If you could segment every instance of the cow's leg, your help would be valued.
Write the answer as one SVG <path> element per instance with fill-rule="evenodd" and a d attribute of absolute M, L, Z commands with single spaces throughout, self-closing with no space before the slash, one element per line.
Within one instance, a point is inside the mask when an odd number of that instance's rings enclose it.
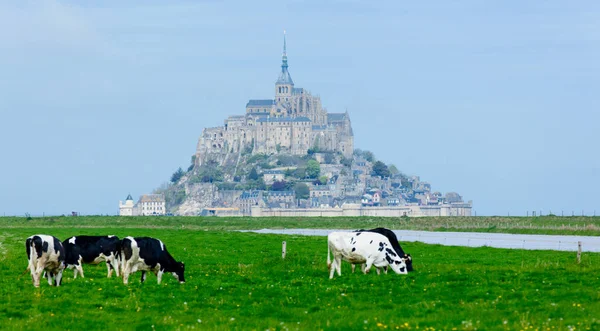
<path fill-rule="evenodd" d="M 80 262 L 76 267 L 76 271 L 78 271 L 81 277 L 84 278 L 84 275 L 82 265 Z"/>
<path fill-rule="evenodd" d="M 356 272 L 355 271 L 355 266 L 357 266 L 353 263 L 352 262 L 351 267 L 352 273 Z"/>
<path fill-rule="evenodd" d="M 48 283 L 51 286 L 55 285 L 54 284 L 54 280 L 53 282 L 54 277 L 54 273 L 52 271 L 48 271 L 46 274 L 46 279 L 47 277 Z"/>
<path fill-rule="evenodd" d="M 373 262 L 373 261 L 369 259 L 367 259 L 364 272 L 366 275 L 370 270 L 372 266 Z"/>
<path fill-rule="evenodd" d="M 43 256 L 37 260 L 37 265 L 35 269 L 34 285 L 35 287 L 39 287 L 40 285 L 40 281 L 43 271 L 44 273 L 44 269 L 46 262 L 47 258 L 46 258 Z"/>
<path fill-rule="evenodd" d="M 144 283 L 146 279 L 146 272 L 144 269 L 141 273 L 141 283 Z"/>
<path fill-rule="evenodd" d="M 365 273 L 366 265 L 365 263 L 361 263 L 361 272 Z"/>
<path fill-rule="evenodd" d="M 105 262 L 107 267 L 107 278 L 111 278 L 112 274 L 113 267 L 112 266 L 111 261 L 107 259 Z"/>
<path fill-rule="evenodd" d="M 55 278 L 55 280 L 56 286 L 60 286 L 62 281 L 62 278 L 63 270 L 60 270 L 60 271 L 56 273 Z"/>
<path fill-rule="evenodd" d="M 157 270 L 159 271 L 156 273 L 158 284 L 160 284 L 162 279 L 162 276 L 164 272 L 161 268 L 161 270 Z"/>
<path fill-rule="evenodd" d="M 74 279 L 78 278 L 77 277 L 78 272 L 77 268 L 73 268 L 74 275 Z"/>
<path fill-rule="evenodd" d="M 377 275 L 380 275 L 381 272 L 379 267 L 376 267 L 376 271 Z"/>
<path fill-rule="evenodd" d="M 336 267 L 338 276 L 341 276 L 341 269 L 342 259 L 341 255 L 336 257 L 335 256 Z"/>
<path fill-rule="evenodd" d="M 28 267 L 28 269 L 30 272 L 30 274 L 32 279 L 32 283 L 35 287 L 36 286 L 35 281 L 36 277 L 35 276 L 35 267 L 34 262 L 30 260 Z"/>
<path fill-rule="evenodd" d="M 337 268 L 336 265 L 336 259 L 334 255 L 334 258 L 330 266 L 330 277 L 328 278 L 332 279 Z"/>
<path fill-rule="evenodd" d="M 123 278 L 123 282 L 124 284 L 128 284 L 128 279 L 131 272 L 131 267 L 130 263 L 124 262 L 123 263 L 122 274 Z"/>
<path fill-rule="evenodd" d="M 110 253 L 112 254 L 108 257 L 107 264 L 110 263 L 111 271 L 109 271 L 109 275 L 108 277 L 110 278 L 112 274 L 112 270 L 114 270 L 117 277 L 119 277 L 119 264 L 117 259 L 116 258 L 114 253 Z"/>

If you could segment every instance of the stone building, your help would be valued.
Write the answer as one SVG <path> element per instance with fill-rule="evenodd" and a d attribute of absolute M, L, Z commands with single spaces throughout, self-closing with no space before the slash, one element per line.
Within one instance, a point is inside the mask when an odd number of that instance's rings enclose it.
<path fill-rule="evenodd" d="M 250 151 L 254 154 L 288 153 L 295 155 L 306 155 L 309 149 L 313 148 L 322 151 L 339 152 L 349 159 L 352 155 L 354 148 L 354 137 L 348 112 L 342 113 L 329 113 L 322 106 L 320 97 L 312 94 L 304 88 L 296 87 L 288 70 L 288 64 L 285 35 L 284 40 L 281 71 L 274 87 L 274 99 L 250 99 L 246 105 L 245 115 L 229 116 L 224 122 L 223 126 L 204 129 L 198 141 L 195 161 L 197 165 L 201 165 L 210 160 L 221 162 L 226 158 L 228 153 L 240 153 L 244 151 Z"/>
<path fill-rule="evenodd" d="M 133 204 L 133 199 L 130 194 L 126 198 L 125 202 L 119 201 L 119 216 L 135 216 L 158 215 L 166 215 L 166 205 L 165 198 L 163 194 L 147 194 L 141 196 L 137 203 Z"/>

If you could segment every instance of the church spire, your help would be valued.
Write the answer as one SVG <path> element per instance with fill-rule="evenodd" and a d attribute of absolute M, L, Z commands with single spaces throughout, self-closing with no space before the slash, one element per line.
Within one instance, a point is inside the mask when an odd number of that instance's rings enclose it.
<path fill-rule="evenodd" d="M 287 68 L 287 60 L 286 43 L 286 32 L 284 29 L 284 39 L 283 48 L 282 63 L 282 67 L 284 64 Z"/>
<path fill-rule="evenodd" d="M 290 75 L 288 71 L 287 53 L 286 46 L 286 33 L 284 29 L 284 37 L 283 50 L 282 59 L 281 72 L 277 81 L 277 84 L 282 84 L 293 85 L 293 82 Z"/>

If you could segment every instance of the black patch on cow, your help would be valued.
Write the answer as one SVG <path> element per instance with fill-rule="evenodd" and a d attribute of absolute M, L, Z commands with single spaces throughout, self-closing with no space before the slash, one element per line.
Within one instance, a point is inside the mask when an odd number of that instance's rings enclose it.
<path fill-rule="evenodd" d="M 32 245 L 35 253 L 37 254 L 37 258 L 40 258 L 42 255 L 42 247 L 43 243 L 42 239 L 38 236 L 34 236 L 32 240 L 33 244 Z"/>
<path fill-rule="evenodd" d="M 377 228 L 366 230 L 358 230 L 361 231 L 365 231 L 378 233 L 383 235 L 388 238 L 392 247 L 398 256 L 402 256 L 411 255 L 405 253 L 400 244 L 395 233 L 391 230 L 385 228 Z M 406 261 L 407 267 L 407 272 L 413 271 L 412 262 L 412 258 Z"/>
<path fill-rule="evenodd" d="M 351 251 L 354 252 L 356 249 L 354 246 Z"/>
<path fill-rule="evenodd" d="M 384 242 L 380 242 L 379 245 L 378 251 L 381 251 L 379 252 L 383 251 L 383 250 L 385 246 Z"/>
<path fill-rule="evenodd" d="M 61 251 L 62 245 L 58 238 L 54 237 L 53 238 L 53 242 L 55 253 L 57 254 L 61 253 L 59 254 L 64 257 L 63 251 L 62 253 Z"/>
<path fill-rule="evenodd" d="M 46 253 L 48 252 L 49 244 L 47 241 L 44 241 L 42 245 L 42 250 L 45 254 Z"/>
<path fill-rule="evenodd" d="M 371 245 L 373 242 L 373 240 L 371 240 L 370 243 Z"/>
<path fill-rule="evenodd" d="M 393 263 L 393 259 L 387 254 L 385 254 L 385 258 L 388 263 L 391 264 Z"/>
<path fill-rule="evenodd" d="M 184 282 L 184 271 L 185 265 L 181 262 L 177 262 L 169 253 L 165 245 L 161 249 L 161 244 L 158 239 L 147 237 L 136 237 L 134 239 L 139 249 L 139 257 L 144 259 L 145 264 L 152 268 L 154 268 L 159 262 L 161 271 L 166 272 L 173 272 L 177 274 L 179 281 Z M 132 254 L 131 249 L 131 243 L 127 238 L 123 240 L 123 250 L 125 253 L 125 258 L 126 260 L 130 259 Z M 128 246 L 124 243 L 127 239 L 129 242 Z M 129 247 L 129 258 L 126 248 Z"/>
<path fill-rule="evenodd" d="M 78 236 L 72 237 L 63 242 L 63 246 L 65 247 L 67 259 L 66 260 L 68 265 L 78 265 L 80 255 L 83 263 L 91 263 L 102 254 L 109 256 L 112 254 L 119 257 L 121 245 L 121 242 L 118 237 L 114 236 L 111 237 L 107 236 Z M 73 238 L 75 238 L 74 243 L 68 242 Z M 111 265 L 113 269 L 115 268 Z"/>
<path fill-rule="evenodd" d="M 31 238 L 27 238 L 26 241 L 26 249 L 28 261 L 30 259 L 31 255 L 31 246 L 32 240 Z"/>
<path fill-rule="evenodd" d="M 397 255 L 392 249 L 388 248 L 385 249 L 387 253 L 394 257 L 398 256 Z"/>
<path fill-rule="evenodd" d="M 124 255 L 124 259 L 126 260 L 130 260 L 132 256 L 132 250 L 131 245 L 132 243 L 130 239 L 126 238 L 122 240 L 121 247 L 122 252 Z"/>

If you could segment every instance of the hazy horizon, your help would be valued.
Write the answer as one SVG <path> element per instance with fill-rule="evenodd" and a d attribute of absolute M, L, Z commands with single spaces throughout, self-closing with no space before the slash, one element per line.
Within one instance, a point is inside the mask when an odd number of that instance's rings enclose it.
<path fill-rule="evenodd" d="M 473 200 L 473 212 L 480 215 L 525 215 L 529 212 L 575 215 L 600 213 L 594 190 L 600 186 L 599 120 L 600 92 L 600 3 L 550 1 L 530 3 L 511 1 L 481 3 L 477 1 L 419 3 L 340 1 L 251 1 L 106 1 L 91 4 L 86 1 L 0 1 L 0 56 L 4 77 L 0 82 L 0 111 L 2 115 L 0 215 L 59 215 L 77 211 L 83 214 L 118 214 L 118 202 L 131 193 L 135 200 L 167 182 L 178 167 L 187 168 L 203 128 L 223 125 L 226 116 L 243 114 L 248 99 L 273 99 L 275 81 L 280 70 L 283 30 L 287 30 L 287 50 L 290 73 L 296 85 L 320 96 L 327 112 L 350 112 L 356 148 L 373 151 L 377 159 L 430 183 L 433 191 L 460 193 L 465 201 Z"/>

